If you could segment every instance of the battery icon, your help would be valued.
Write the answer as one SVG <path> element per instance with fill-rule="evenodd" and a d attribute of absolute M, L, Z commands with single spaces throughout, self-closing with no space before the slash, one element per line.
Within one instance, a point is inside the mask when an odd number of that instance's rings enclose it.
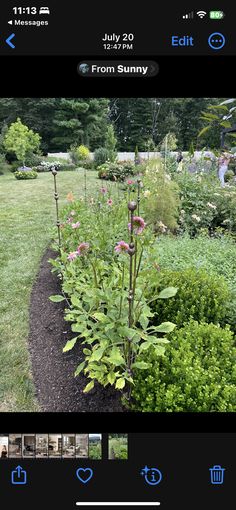
<path fill-rule="evenodd" d="M 225 15 L 223 11 L 210 11 L 209 16 L 210 14 L 210 19 L 219 20 L 223 19 Z"/>

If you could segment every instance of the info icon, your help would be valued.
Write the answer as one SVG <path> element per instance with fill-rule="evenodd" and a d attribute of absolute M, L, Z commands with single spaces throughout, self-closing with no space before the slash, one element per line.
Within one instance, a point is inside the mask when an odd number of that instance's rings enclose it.
<path fill-rule="evenodd" d="M 145 466 L 141 471 L 141 476 L 143 476 L 145 480 L 145 482 L 149 485 L 153 485 L 151 486 L 157 485 L 161 482 L 162 478 L 162 474 L 160 470 L 156 468 L 152 467 L 153 468 L 148 468 L 148 466 Z"/>

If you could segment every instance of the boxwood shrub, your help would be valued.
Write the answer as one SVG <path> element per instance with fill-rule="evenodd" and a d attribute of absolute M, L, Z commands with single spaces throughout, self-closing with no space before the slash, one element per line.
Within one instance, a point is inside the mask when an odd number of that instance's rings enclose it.
<path fill-rule="evenodd" d="M 14 174 L 15 178 L 19 180 L 36 179 L 38 176 L 37 172 L 33 171 L 16 171 Z"/>
<path fill-rule="evenodd" d="M 135 384 L 133 392 L 134 403 L 133 407 L 135 411 L 152 412 L 236 412 L 236 357 L 235 338 L 227 326 L 225 329 L 213 324 L 199 323 L 195 321 L 191 321 L 182 328 L 173 332 L 169 337 L 170 342 L 167 346 L 165 354 L 161 359 L 149 354 L 148 361 L 152 363 L 149 370 L 135 372 Z"/>
<path fill-rule="evenodd" d="M 110 180 L 124 181 L 127 177 L 132 176 L 134 175 L 135 171 L 135 167 L 133 163 L 131 162 L 123 162 L 125 163 L 119 162 L 121 163 L 118 162 L 114 163 L 106 163 L 102 165 L 97 168 L 99 178 Z"/>
<path fill-rule="evenodd" d="M 231 293 L 224 277 L 207 273 L 205 269 L 198 270 L 190 268 L 182 271 L 176 271 L 165 269 L 161 270 L 157 286 L 153 293 L 157 294 L 164 288 L 171 286 L 179 288 L 177 294 L 173 297 L 167 300 L 158 299 L 151 303 L 152 310 L 155 314 L 154 321 L 157 320 L 157 323 L 169 321 L 175 323 L 178 328 L 191 319 L 199 321 L 211 322 L 216 324 L 220 323 L 224 323 L 228 312 L 228 304 L 230 301 Z"/>

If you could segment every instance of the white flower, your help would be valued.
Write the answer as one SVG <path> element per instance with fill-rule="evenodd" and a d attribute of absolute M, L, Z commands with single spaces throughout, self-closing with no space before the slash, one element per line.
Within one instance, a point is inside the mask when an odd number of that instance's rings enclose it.
<path fill-rule="evenodd" d="M 45 169 L 48 170 L 52 170 L 52 168 L 56 167 L 58 170 L 61 166 L 61 163 L 58 161 L 48 162 L 50 161 L 43 161 L 39 164 Z"/>
<path fill-rule="evenodd" d="M 195 214 L 194 215 L 193 213 L 192 218 L 198 222 L 200 222 L 201 218 Z"/>
<path fill-rule="evenodd" d="M 161 232 L 165 233 L 168 227 L 161 221 L 159 221 L 158 223 L 159 229 L 160 227 Z"/>
<path fill-rule="evenodd" d="M 144 193 L 144 197 L 146 198 L 150 196 L 151 193 L 150 190 L 146 190 Z"/>
<path fill-rule="evenodd" d="M 208 201 L 207 206 L 213 209 L 216 209 L 217 208 L 216 205 L 209 202 Z"/>

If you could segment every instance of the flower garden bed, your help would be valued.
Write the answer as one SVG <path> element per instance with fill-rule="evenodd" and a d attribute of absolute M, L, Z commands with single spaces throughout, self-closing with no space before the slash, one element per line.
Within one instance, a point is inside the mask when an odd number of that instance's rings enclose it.
<path fill-rule="evenodd" d="M 217 411 L 233 411 L 236 407 L 236 391 L 234 370 L 235 342 L 233 330 L 229 331 L 232 320 L 232 290 L 223 275 L 208 275 L 206 271 L 193 268 L 177 271 L 164 270 L 159 264 L 158 246 L 161 236 L 173 235 L 176 240 L 183 229 L 182 212 L 177 216 L 184 193 L 163 169 L 162 162 L 152 162 L 148 167 L 142 183 L 140 176 L 135 182 L 128 180 L 125 187 L 117 182 L 113 187 L 102 186 L 92 198 L 88 196 L 85 189 L 84 199 L 77 201 L 72 194 L 69 204 L 62 213 L 62 221 L 58 223 L 59 245 L 59 256 L 51 262 L 62 283 L 62 292 L 51 296 L 51 301 L 58 304 L 65 303 L 65 321 L 71 325 L 72 336 L 64 343 L 63 354 L 74 353 L 77 365 L 71 376 L 76 378 L 80 387 L 83 381 L 83 394 L 89 394 L 99 387 L 105 396 L 114 388 L 117 392 L 124 409 L 148 411 L 172 410 L 189 411 Z M 205 354 L 211 347 L 211 333 L 215 347 L 219 344 L 212 358 L 216 371 L 211 392 L 214 398 L 207 396 L 208 379 L 211 375 L 211 370 L 205 360 Z M 182 365 L 181 342 L 189 341 L 187 363 L 190 367 L 191 377 Z M 194 342 L 190 342 L 192 329 L 197 342 L 201 335 L 204 346 L 194 361 Z M 218 220 L 214 227 L 216 236 L 219 228 L 220 214 L 216 206 L 213 217 L 209 215 L 209 234 L 212 230 L 216 213 Z M 175 377 L 174 359 L 187 381 L 182 386 L 177 384 Z M 201 203 L 202 210 L 209 207 L 209 192 Z M 202 371 L 197 393 L 194 389 L 195 380 Z M 225 355 L 223 367 L 220 362 L 223 351 Z M 173 368 L 166 373 L 168 361 Z M 162 190 L 165 195 L 156 200 Z M 75 353 L 80 345 L 80 357 Z M 151 396 L 150 383 L 155 397 Z M 225 235 L 225 226 L 220 235 Z M 197 234 L 190 229 L 190 235 Z"/>
<path fill-rule="evenodd" d="M 31 294 L 30 315 L 30 325 L 29 344 L 34 381 L 37 399 L 42 411 L 49 412 L 116 412 L 123 410 L 119 394 L 111 389 L 104 393 L 103 388 L 98 385 L 87 395 L 83 393 L 83 389 L 86 384 L 86 378 L 82 376 L 78 379 L 73 377 L 79 360 L 83 358 L 82 345 L 77 344 L 74 350 L 66 354 L 62 353 L 62 346 L 74 336 L 68 324 L 64 320 L 64 304 L 60 303 L 56 306 L 50 301 L 49 296 L 61 291 L 61 285 L 55 274 L 51 273 L 51 266 L 48 261 L 49 258 L 53 259 L 57 256 L 53 250 L 47 249 L 42 259 L 38 275 Z"/>

